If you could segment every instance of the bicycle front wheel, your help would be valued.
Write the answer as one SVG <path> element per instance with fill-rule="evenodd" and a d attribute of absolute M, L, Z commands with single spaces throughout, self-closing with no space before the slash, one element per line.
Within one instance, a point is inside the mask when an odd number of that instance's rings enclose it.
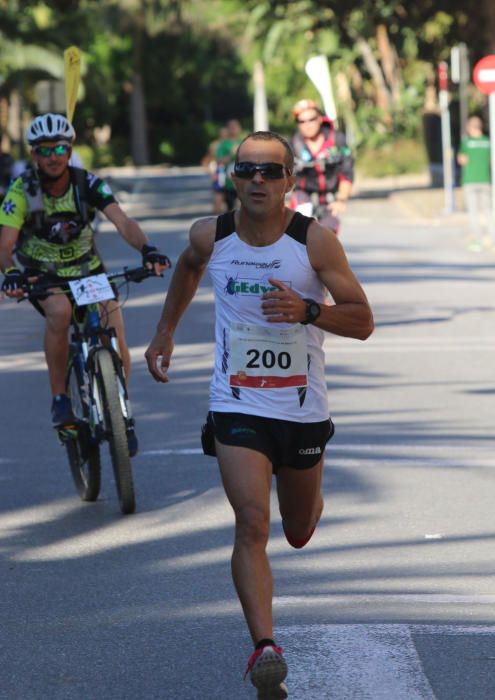
<path fill-rule="evenodd" d="M 85 421 L 86 415 L 84 399 L 84 390 L 82 378 L 78 374 L 76 367 L 73 363 L 68 374 L 67 388 L 70 396 L 73 409 L 77 417 L 77 436 L 65 442 L 66 449 L 73 479 L 79 495 L 83 501 L 91 502 L 97 499 L 100 491 L 101 479 L 101 469 L 99 447 L 97 443 L 92 442 L 89 427 Z"/>
<path fill-rule="evenodd" d="M 66 441 L 66 449 L 72 475 L 75 485 L 80 497 L 83 501 L 90 502 L 97 500 L 100 491 L 101 477 L 101 471 L 99 449 L 98 444 L 82 444 L 82 439 L 78 436 L 77 438 Z"/>
<path fill-rule="evenodd" d="M 95 360 L 98 385 L 100 393 L 105 424 L 106 434 L 109 443 L 112 465 L 122 514 L 132 514 L 135 510 L 135 498 L 131 464 L 128 449 L 126 427 L 119 391 L 119 380 L 116 372 L 112 355 L 107 349 L 102 348 L 96 353 Z"/>

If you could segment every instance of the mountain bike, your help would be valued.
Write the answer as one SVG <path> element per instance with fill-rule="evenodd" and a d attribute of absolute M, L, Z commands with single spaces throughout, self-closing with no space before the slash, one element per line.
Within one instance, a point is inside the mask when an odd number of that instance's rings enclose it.
<path fill-rule="evenodd" d="M 104 440 L 108 442 L 112 466 L 122 514 L 132 514 L 135 510 L 135 497 L 131 463 L 126 435 L 135 427 L 121 359 L 118 352 L 116 331 L 104 319 L 99 302 L 115 297 L 113 290 L 129 282 L 137 283 L 156 274 L 143 266 L 108 274 L 92 275 L 65 283 L 59 282 L 44 284 L 42 278 L 25 288 L 26 298 L 33 299 L 53 294 L 67 294 L 72 303 L 73 310 L 66 382 L 66 390 L 70 398 L 75 419 L 74 423 L 57 429 L 60 442 L 65 446 L 72 475 L 77 491 L 83 501 L 94 501 L 98 498 L 101 482 L 100 446 Z M 55 287 L 58 291 L 49 291 Z"/>

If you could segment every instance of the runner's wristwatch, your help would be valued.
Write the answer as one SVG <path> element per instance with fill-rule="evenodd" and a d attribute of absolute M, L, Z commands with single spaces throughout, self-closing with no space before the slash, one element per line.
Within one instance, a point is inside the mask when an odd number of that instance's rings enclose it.
<path fill-rule="evenodd" d="M 310 298 L 306 298 L 302 300 L 306 302 L 306 315 L 305 319 L 300 324 L 306 325 L 314 322 L 319 316 L 321 312 L 321 308 L 319 304 L 314 300 Z"/>

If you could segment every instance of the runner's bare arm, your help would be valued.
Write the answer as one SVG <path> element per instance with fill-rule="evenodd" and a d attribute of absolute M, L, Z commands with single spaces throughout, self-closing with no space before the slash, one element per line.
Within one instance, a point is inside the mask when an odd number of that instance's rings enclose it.
<path fill-rule="evenodd" d="M 314 325 L 326 331 L 339 335 L 364 340 L 370 336 L 374 328 L 373 315 L 365 293 L 350 267 L 342 245 L 334 234 L 315 222 L 308 228 L 307 246 L 308 254 L 311 264 L 322 282 L 328 289 L 335 303 L 331 306 L 321 305 L 321 313 Z"/>
<path fill-rule="evenodd" d="M 213 250 L 215 236 L 216 218 L 212 217 L 195 222 L 190 231 L 190 242 L 177 261 L 155 336 L 152 340 L 145 354 L 149 371 L 156 381 L 167 382 L 168 377 L 167 373 L 174 345 L 173 338 L 175 330 L 182 316 L 191 302 L 195 294 Z"/>
<path fill-rule="evenodd" d="M 335 334 L 365 340 L 372 332 L 374 327 L 372 313 L 364 292 L 351 269 L 341 245 L 334 233 L 314 221 L 308 230 L 307 249 L 311 264 L 320 279 L 330 292 L 335 302 L 331 307 L 321 303 L 321 314 L 313 324 L 322 329 Z M 262 294 L 262 310 L 267 320 L 272 323 L 299 323 L 306 319 L 306 302 L 294 289 L 275 278 L 269 278 L 270 283 L 278 289 Z"/>

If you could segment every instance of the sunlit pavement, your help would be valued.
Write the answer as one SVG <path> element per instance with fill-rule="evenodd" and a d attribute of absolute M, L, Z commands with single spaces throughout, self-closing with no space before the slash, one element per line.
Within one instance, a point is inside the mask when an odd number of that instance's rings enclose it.
<path fill-rule="evenodd" d="M 324 492 L 327 506 L 312 543 L 298 553 L 285 543 L 274 500 L 270 553 L 274 571 L 276 637 L 288 656 L 290 697 L 296 700 L 475 700 L 495 698 L 494 636 L 495 624 L 493 481 L 495 462 L 493 446 L 494 344 L 494 252 L 466 250 L 464 214 L 436 213 L 443 196 L 411 187 L 392 194 L 369 187 L 351 202 L 341 233 L 342 244 L 372 303 L 378 328 L 366 343 L 329 336 L 326 347 L 330 409 L 338 430 L 327 452 Z M 64 456 L 49 428 L 49 395 L 41 350 L 43 322 L 27 304 L 0 303 L 0 420 L 1 540 L 2 662 L 0 697 L 8 699 L 240 700 L 255 697 L 249 682 L 241 679 L 251 647 L 229 576 L 233 518 L 222 494 L 214 460 L 201 456 L 198 432 L 207 407 L 207 387 L 212 361 L 212 295 L 207 277 L 178 332 L 171 384 L 157 386 L 148 376 L 142 355 L 157 323 L 168 278 L 132 287 L 124 310 L 134 362 L 131 389 L 142 451 L 134 461 L 138 514 L 122 518 L 107 462 L 101 500 L 88 506 L 76 498 Z M 208 180 L 194 170 L 184 175 L 150 176 L 134 185 L 116 179 L 124 203 L 160 248 L 175 261 L 185 242 L 189 223 L 209 210 Z M 137 256 L 103 222 L 97 244 L 112 270 L 137 262 Z"/>

